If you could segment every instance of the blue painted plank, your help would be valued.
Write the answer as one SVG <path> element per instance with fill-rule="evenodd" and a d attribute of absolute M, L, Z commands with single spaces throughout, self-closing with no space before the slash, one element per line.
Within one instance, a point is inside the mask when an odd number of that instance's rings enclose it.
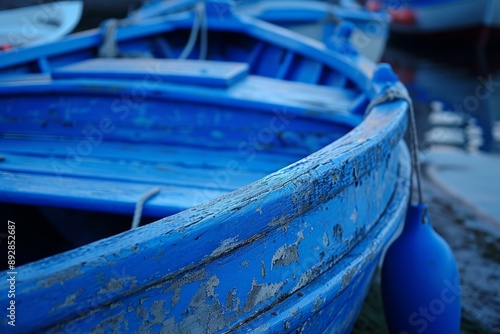
<path fill-rule="evenodd" d="M 129 214 L 131 221 L 136 204 L 142 195 L 158 185 L 157 183 L 136 183 L 130 182 L 66 177 L 62 178 L 48 175 L 27 173 L 13 173 L 6 171 L 0 171 L 0 192 L 2 200 L 9 203 L 34 204 L 55 207 L 64 207 L 82 210 L 99 211 L 125 214 Z M 220 196 L 228 192 L 219 189 L 214 181 L 196 188 L 170 185 L 160 185 L 161 192 L 144 205 L 143 215 L 153 217 L 164 217 L 202 203 Z"/>
<path fill-rule="evenodd" d="M 248 66 L 244 63 L 216 62 L 212 61 L 174 60 L 148 59 L 109 59 L 92 59 L 57 68 L 52 73 L 52 78 L 57 79 L 92 78 L 107 79 L 132 79 L 143 80 L 147 77 L 154 75 L 156 80 L 160 81 L 194 85 L 199 86 L 222 87 L 228 87 L 241 80 L 248 75 Z"/>
<path fill-rule="evenodd" d="M 237 162 L 238 169 L 250 170 L 260 173 L 270 173 L 304 157 L 288 151 L 278 154 L 263 150 L 254 155 L 249 154 L 253 152 L 240 152 L 245 154 L 237 154 L 232 150 L 212 150 L 196 147 L 164 145 L 159 145 L 143 143 L 139 145 L 132 143 L 102 141 L 92 149 L 92 160 L 100 159 L 111 163 L 118 162 L 140 162 L 146 164 L 152 164 L 157 163 L 189 168 L 205 168 L 206 170 L 229 169 L 228 162 L 233 161 Z M 72 150 L 68 148 L 68 142 L 60 141 L 17 139 L 0 139 L 0 152 L 18 155 L 36 156 L 46 158 L 67 159 L 72 157 Z M 93 139 L 97 142 L 100 137 L 94 132 L 92 137 L 88 136 L 88 140 Z M 140 156 L 133 154 L 140 149 Z"/>
<path fill-rule="evenodd" d="M 105 82 L 94 80 L 79 80 L 77 86 L 71 81 L 59 80 L 55 82 L 44 81 L 45 77 L 34 76 L 39 80 L 32 83 L 11 76 L 0 91 L 0 95 L 14 97 L 21 93 L 20 88 L 25 93 L 47 93 L 48 89 L 65 93 L 73 91 L 86 95 L 95 93 L 96 84 L 106 92 L 121 92 L 124 97 L 120 104 L 115 103 L 112 107 L 124 109 L 122 104 L 129 102 L 128 108 L 135 106 L 137 101 L 130 101 L 135 96 L 147 103 L 155 103 L 145 98 L 160 95 L 175 98 L 189 97 L 188 93 L 198 93 L 205 101 L 207 97 L 217 98 L 218 104 L 229 104 L 239 108 L 247 106 L 259 110 L 267 110 L 272 112 L 274 108 L 281 110 L 286 108 L 288 112 L 300 115 L 312 110 L 319 112 L 314 121 L 319 117 L 332 119 L 336 114 L 343 114 L 345 120 L 353 100 L 359 95 L 358 91 L 334 87 L 326 87 L 252 76 L 228 90 L 214 91 L 205 87 L 187 87 L 180 85 L 172 85 L 161 80 L 156 80 L 153 74 L 138 81 L 115 81 Z M 131 83 L 139 84 L 139 89 L 132 90 L 124 88 Z M 74 103 L 85 104 L 85 99 L 81 99 Z M 341 122 L 343 118 L 339 115 L 337 121 Z M 357 117 L 358 122 L 362 119 Z M 355 124 L 351 122 L 347 124 Z"/>
<path fill-rule="evenodd" d="M 301 57 L 294 60 L 293 66 L 290 70 L 287 78 L 291 80 L 301 82 L 315 84 L 319 81 L 320 77 L 325 71 L 323 71 L 323 66 L 321 63 L 313 61 Z"/>
<path fill-rule="evenodd" d="M 25 156 L 2 154 L 5 160 L 1 164 L 1 171 L 52 175 L 64 177 L 87 178 L 98 180 L 127 181 L 131 183 L 145 183 L 161 185 L 180 185 L 197 188 L 206 185 L 219 181 L 216 187 L 221 190 L 233 190 L 255 181 L 276 170 L 260 171 L 255 171 L 241 168 L 241 167 L 229 169 L 227 167 L 207 169 L 202 166 L 179 166 L 163 163 L 146 163 L 140 160 L 119 161 L 106 159 L 96 159 L 92 157 L 88 158 L 76 155 L 71 162 L 65 158 Z M 185 160 L 189 160 L 189 156 L 185 156 Z M 235 160 L 234 166 L 237 166 L 237 160 Z M 259 168 L 264 169 L 264 165 Z"/>

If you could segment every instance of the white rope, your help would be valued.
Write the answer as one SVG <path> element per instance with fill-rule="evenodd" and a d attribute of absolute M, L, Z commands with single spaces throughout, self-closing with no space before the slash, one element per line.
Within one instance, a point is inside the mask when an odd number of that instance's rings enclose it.
<path fill-rule="evenodd" d="M 418 154 L 418 147 L 417 130 L 414 109 L 412 101 L 410 97 L 406 91 L 397 90 L 395 87 L 389 87 L 384 93 L 374 98 L 367 107 L 365 115 L 368 115 L 375 106 L 388 102 L 400 99 L 406 101 L 409 106 L 409 125 L 410 145 L 410 149 L 412 160 L 412 170 L 416 173 L 416 178 L 418 198 L 418 204 L 423 204 L 422 181 L 420 164 Z"/>
<path fill-rule="evenodd" d="M 195 9 L 195 17 L 191 31 L 189 36 L 188 41 L 180 55 L 177 59 L 187 59 L 192 52 L 195 46 L 197 39 L 198 34 L 205 10 L 205 6 L 204 3 L 197 3 Z"/>
<path fill-rule="evenodd" d="M 202 3 L 200 7 L 201 23 L 201 31 L 200 52 L 200 60 L 204 60 L 207 58 L 208 38 L 208 25 L 206 12 L 206 8 L 204 3 Z"/>
<path fill-rule="evenodd" d="M 105 58 L 114 58 L 120 55 L 120 51 L 118 49 L 116 38 L 116 30 L 119 25 L 119 21 L 116 19 L 109 19 L 104 24 L 104 25 L 101 29 L 104 31 L 102 32 L 103 40 L 98 50 L 98 57 Z"/>
<path fill-rule="evenodd" d="M 145 202 L 157 194 L 161 191 L 161 187 L 155 187 L 150 190 L 146 193 L 141 196 L 137 202 L 136 205 L 132 222 L 131 229 L 133 229 L 139 226 L 142 214 L 143 209 Z"/>

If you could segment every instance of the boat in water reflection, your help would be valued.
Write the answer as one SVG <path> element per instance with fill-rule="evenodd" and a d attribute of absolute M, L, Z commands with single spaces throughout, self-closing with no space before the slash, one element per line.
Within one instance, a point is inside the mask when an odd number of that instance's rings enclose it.
<path fill-rule="evenodd" d="M 498 154 L 500 150 L 500 56 L 498 52 L 471 51 L 467 53 L 425 47 L 421 45 L 413 48 L 404 48 L 390 43 L 383 57 L 383 61 L 391 63 L 395 71 L 407 87 L 415 103 L 420 133 L 420 143 L 422 148 L 428 148 L 434 146 L 451 146 L 458 147 L 467 152 L 478 150 Z"/>

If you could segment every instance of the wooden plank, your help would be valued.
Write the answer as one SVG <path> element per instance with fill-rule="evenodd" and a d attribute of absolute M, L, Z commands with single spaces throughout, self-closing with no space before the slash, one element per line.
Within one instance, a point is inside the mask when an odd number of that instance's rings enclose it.
<path fill-rule="evenodd" d="M 308 59 L 301 57 L 297 57 L 294 62 L 292 67 L 291 67 L 287 78 L 294 81 L 306 83 L 316 84 L 319 80 L 321 75 L 325 72 L 329 72 L 327 69 L 323 70 L 323 65 L 319 62 Z"/>
<path fill-rule="evenodd" d="M 204 146 L 225 150 L 235 150 L 256 153 L 264 151 L 304 156 L 324 146 L 346 133 L 361 120 L 361 116 L 354 116 L 348 112 L 355 94 L 351 91 L 296 83 L 284 84 L 281 80 L 251 77 L 229 90 L 217 94 L 199 89 L 200 101 L 192 101 L 193 90 L 184 90 L 178 85 L 162 84 L 158 91 L 147 91 L 134 101 L 131 96 L 134 92 L 103 86 L 102 95 L 88 96 L 96 91 L 95 83 L 89 82 L 67 91 L 69 85 L 62 80 L 52 86 L 52 94 L 59 92 L 60 97 L 56 100 L 46 94 L 46 84 L 35 84 L 31 86 L 9 86 L 2 98 L 9 107 L 0 116 L 0 132 L 3 136 L 20 138 L 30 136 L 38 140 L 52 136 L 52 139 L 61 140 L 69 138 L 87 138 L 97 131 L 107 141 L 128 141 L 154 144 L 187 145 L 196 146 L 203 142 Z M 18 90 L 28 90 L 36 95 L 36 101 L 28 100 Z M 214 106 L 216 102 L 223 106 Z"/>
<path fill-rule="evenodd" d="M 276 77 L 277 73 L 286 51 L 282 48 L 269 44 L 265 44 L 259 54 L 255 70 L 251 73 L 261 76 L 268 77 Z"/>
<path fill-rule="evenodd" d="M 177 185 L 197 188 L 202 187 L 213 188 L 227 191 L 234 190 L 255 181 L 276 170 L 264 171 L 255 171 L 241 168 L 235 159 L 234 164 L 229 164 L 230 168 L 215 168 L 209 169 L 202 166 L 192 166 L 188 164 L 182 166 L 164 163 L 145 163 L 138 159 L 125 161 L 102 159 L 77 155 L 67 158 L 24 156 L 15 155 L 2 153 L 4 159 L 0 166 L 2 171 L 51 175 L 62 177 L 70 177 L 103 180 L 121 181 L 135 183 L 144 183 L 160 185 Z M 264 170 L 265 161 L 259 168 Z"/>
<path fill-rule="evenodd" d="M 296 56 L 293 52 L 287 52 L 278 70 L 276 77 L 278 79 L 285 79 Z"/>
<path fill-rule="evenodd" d="M 289 154 L 273 154 L 263 151 L 215 151 L 207 149 L 159 145 L 109 142 L 100 141 L 95 145 L 91 145 L 89 140 L 85 140 L 86 148 L 92 148 L 88 155 L 78 154 L 82 141 L 62 141 L 40 140 L 30 139 L 1 139 L 3 160 L 0 164 L 0 171 L 4 173 L 24 175 L 21 181 L 3 184 L 2 192 L 6 197 L 19 199 L 23 203 L 29 203 L 30 198 L 36 203 L 44 205 L 48 201 L 42 197 L 45 191 L 50 203 L 56 203 L 60 206 L 117 212 L 122 212 L 125 205 L 128 211 L 133 203 L 126 197 L 120 196 L 126 191 L 119 189 L 130 187 L 127 191 L 137 197 L 147 187 L 159 186 L 189 188 L 205 199 L 213 198 L 212 194 L 219 195 L 246 185 L 299 159 L 300 156 Z M 163 202 L 155 212 L 161 214 L 190 207 L 185 202 L 190 196 L 178 196 L 177 203 Z M 53 178 L 72 185 L 64 189 L 88 189 L 83 193 L 72 190 L 57 197 L 58 189 L 53 189 Z M 118 191 L 102 197 L 102 188 L 107 186 Z M 108 205 L 113 199 L 119 203 L 115 206 Z M 89 136 L 94 142 L 102 138 Z M 28 183 L 31 187 L 19 186 L 24 182 Z M 133 187 L 140 187 L 140 191 Z M 78 196 L 83 196 L 79 201 Z"/>
<path fill-rule="evenodd" d="M 89 132 L 88 141 L 96 144 L 88 158 L 105 160 L 111 162 L 127 162 L 131 163 L 139 161 L 144 164 L 166 164 L 178 167 L 195 168 L 203 168 L 208 170 L 228 168 L 229 162 L 236 162 L 238 168 L 259 173 L 268 173 L 283 167 L 302 158 L 304 156 L 282 151 L 278 154 L 263 150 L 258 152 L 226 150 L 212 150 L 205 148 L 196 147 L 152 144 L 103 141 L 99 134 Z M 78 141 L 63 141 L 43 140 L 39 138 L 34 140 L 24 139 L 0 139 L 0 155 L 6 154 L 36 156 L 48 159 L 71 159 L 73 155 L 78 155 Z M 3 164 L 0 163 L 0 170 Z"/>
<path fill-rule="evenodd" d="M 216 90 L 205 87 L 193 87 L 181 85 L 173 85 L 158 78 L 152 72 L 150 76 L 141 77 L 138 82 L 117 80 L 110 82 L 91 80 L 79 80 L 77 85 L 72 81 L 58 80 L 54 82 L 42 81 L 38 83 L 23 82 L 16 84 L 15 76 L 9 77 L 9 86 L 2 87 L 1 98 L 16 98 L 16 94 L 23 96 L 28 92 L 46 94 L 45 84 L 50 84 L 51 94 L 61 94 L 61 101 L 67 100 L 67 94 L 77 93 L 80 98 L 71 95 L 72 104 L 83 106 L 89 105 L 87 94 L 101 91 L 103 95 L 98 98 L 108 112 L 112 109 L 139 109 L 138 101 L 145 105 L 158 103 L 157 99 L 167 98 L 171 99 L 169 103 L 174 104 L 180 100 L 191 98 L 189 102 L 195 105 L 201 101 L 192 101 L 193 96 L 205 99 L 205 104 L 211 98 L 216 98 L 219 104 L 224 101 L 224 105 L 242 107 L 255 108 L 257 112 L 271 112 L 275 109 L 284 109 L 293 114 L 306 116 L 311 111 L 318 112 L 310 122 L 320 123 L 320 111 L 326 114 L 321 118 L 341 121 L 341 118 L 332 118 L 337 114 L 349 115 L 349 107 L 359 93 L 351 89 L 321 86 L 254 76 L 250 76 L 245 80 L 227 90 Z M 162 100 L 162 107 L 156 110 L 163 115 L 171 113 Z M 38 96 L 39 101 L 47 100 L 47 103 L 54 103 L 54 98 Z M 93 102 L 93 108 L 98 108 L 97 102 Z M 110 92 L 117 95 L 109 97 Z"/>
<path fill-rule="evenodd" d="M 158 184 L 145 182 L 139 183 L 111 180 L 77 178 L 69 177 L 59 178 L 61 177 L 39 174 L 33 174 L 16 172 L 0 171 L 0 196 L 4 202 L 34 205 L 63 207 L 81 210 L 99 211 L 123 214 L 129 214 L 132 218 L 136 204 L 140 197 Z M 227 191 L 201 186 L 197 188 L 168 185 L 160 185 L 162 191 L 144 204 L 143 216 L 164 217 L 202 203 L 227 193 Z"/>
<path fill-rule="evenodd" d="M 98 58 L 83 61 L 54 69 L 51 76 L 55 79 L 96 78 L 109 80 L 116 79 L 130 79 L 143 80 L 144 78 L 153 74 L 163 81 L 168 82 L 216 87 L 228 87 L 248 75 L 248 65 L 244 63 L 224 62 L 193 60 L 149 59 L 116 59 Z"/>

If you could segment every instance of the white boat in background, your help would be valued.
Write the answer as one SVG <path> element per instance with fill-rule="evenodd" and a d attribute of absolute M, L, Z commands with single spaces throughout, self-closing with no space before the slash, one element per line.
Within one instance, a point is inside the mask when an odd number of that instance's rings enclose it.
<path fill-rule="evenodd" d="M 355 48 L 354 52 L 359 53 L 375 62 L 379 61 L 385 49 L 389 35 L 390 15 L 384 11 L 369 11 L 353 0 L 343 0 L 334 2 L 297 0 L 288 1 L 268 0 L 236 0 L 231 3 L 237 13 L 257 18 L 286 28 L 324 43 L 328 48 L 343 48 L 342 52 L 347 52 L 343 39 L 347 40 Z M 191 7 L 204 0 L 151 0 L 136 11 L 129 14 L 129 19 L 134 21 L 172 14 L 173 13 Z M 343 22 L 350 22 L 341 28 Z"/>
<path fill-rule="evenodd" d="M 16 48 L 31 45 L 42 44 L 56 40 L 72 32 L 79 22 L 83 11 L 83 1 L 57 1 L 15 8 L 0 10 L 0 50 Z"/>
<path fill-rule="evenodd" d="M 297 0 L 293 1 L 263 0 L 258 1 L 252 0 L 240 0 L 236 9 L 240 13 L 248 15 L 279 25 L 317 40 L 324 42 L 327 46 L 331 47 L 339 42 L 331 38 L 336 35 L 335 31 L 339 29 L 340 23 L 346 21 L 352 23 L 353 29 L 348 39 L 353 46 L 357 49 L 359 53 L 377 63 L 383 55 L 389 35 L 390 17 L 386 11 L 368 11 L 353 0 L 346 0 L 334 2 Z"/>
<path fill-rule="evenodd" d="M 409 35 L 413 37 L 422 36 L 428 39 L 454 43 L 484 45 L 495 40 L 500 40 L 500 0 L 416 0 L 401 2 L 396 2 L 389 0 L 369 0 L 366 5 L 370 9 L 379 10 L 383 7 L 390 12 L 392 19 L 392 31 L 398 34 Z"/>

